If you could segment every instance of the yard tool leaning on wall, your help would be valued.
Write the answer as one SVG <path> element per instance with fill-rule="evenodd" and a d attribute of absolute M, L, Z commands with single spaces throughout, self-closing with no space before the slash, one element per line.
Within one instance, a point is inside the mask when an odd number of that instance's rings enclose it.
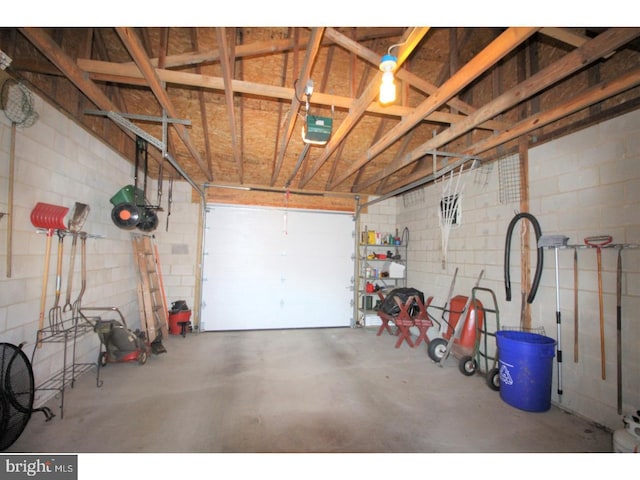
<path fill-rule="evenodd" d="M 578 363 L 579 353 L 579 282 L 578 278 L 579 274 L 578 267 L 578 255 L 577 248 L 574 248 L 573 258 L 574 276 L 574 363 Z"/>
<path fill-rule="evenodd" d="M 604 312 L 603 297 L 602 274 L 602 263 L 601 248 L 611 243 L 613 237 L 606 235 L 600 235 L 598 236 L 594 236 L 586 237 L 584 241 L 586 245 L 596 248 L 598 276 L 598 286 L 599 308 L 600 330 L 601 358 L 601 376 L 604 381 L 606 378 L 606 361 L 605 350 L 604 327 Z"/>
<path fill-rule="evenodd" d="M 558 248 L 567 245 L 568 237 L 561 235 L 544 235 L 538 241 L 538 247 L 548 247 L 554 249 L 555 265 L 556 302 L 556 321 L 557 329 L 556 348 L 557 370 L 557 393 L 560 401 L 563 393 L 562 372 L 562 361 L 563 361 L 561 337 L 561 320 L 560 297 L 559 267 L 558 254 Z"/>
<path fill-rule="evenodd" d="M 90 210 L 90 206 L 76 201 L 72 215 L 69 221 L 68 229 L 72 236 L 72 244 L 69 262 L 69 266 L 66 296 L 66 300 L 62 310 L 64 312 L 72 309 L 71 296 L 77 244 L 78 237 L 83 227 Z"/>
<path fill-rule="evenodd" d="M 46 233 L 47 239 L 46 244 L 41 298 L 37 340 L 37 347 L 41 348 L 41 332 L 44 326 L 44 315 L 46 304 L 46 300 L 48 277 L 51 249 L 52 237 L 55 230 L 64 230 L 66 227 L 64 223 L 64 218 L 68 212 L 68 208 L 41 202 L 38 202 L 32 211 L 30 217 L 32 225 L 38 228 L 46 229 Z"/>
<path fill-rule="evenodd" d="M 49 311 L 49 326 L 52 333 L 59 332 L 62 328 L 62 309 L 59 304 L 61 293 L 62 264 L 63 256 L 63 251 L 64 237 L 66 234 L 65 228 L 57 230 L 58 241 L 55 288 L 55 298 L 53 307 Z"/>
<path fill-rule="evenodd" d="M 617 408 L 618 414 L 622 414 L 622 347 L 621 324 L 621 302 L 622 280 L 622 257 L 621 259 L 622 246 L 617 246 L 617 282 L 616 287 L 617 305 L 616 312 L 617 320 L 616 318 L 617 340 Z"/>

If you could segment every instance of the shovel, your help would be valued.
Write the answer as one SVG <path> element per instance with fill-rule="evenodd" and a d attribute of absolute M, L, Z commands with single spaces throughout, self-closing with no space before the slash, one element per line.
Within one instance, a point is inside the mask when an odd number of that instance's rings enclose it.
<path fill-rule="evenodd" d="M 71 296 L 73 278 L 78 236 L 83 227 L 90 210 L 89 206 L 82 203 L 76 202 L 74 208 L 73 213 L 69 222 L 68 230 L 70 231 L 73 237 L 70 258 L 66 295 L 66 300 L 62 310 L 64 312 L 68 311 L 72 309 Z"/>
<path fill-rule="evenodd" d="M 32 211 L 30 217 L 32 225 L 38 228 L 43 228 L 47 230 L 47 237 L 42 284 L 39 321 L 37 339 L 37 347 L 40 348 L 42 343 L 42 330 L 44 326 L 44 316 L 46 303 L 47 283 L 50 259 L 52 238 L 53 234 L 56 229 L 61 230 L 65 230 L 64 218 L 69 209 L 65 207 L 39 202 Z"/>
<path fill-rule="evenodd" d="M 57 262 L 56 273 L 56 288 L 54 305 L 49 311 L 49 326 L 52 333 L 56 333 L 59 331 L 62 324 L 62 310 L 59 304 L 61 293 L 62 266 L 63 254 L 63 242 L 66 231 L 61 229 L 57 230 L 58 240 Z"/>
<path fill-rule="evenodd" d="M 81 306 L 82 298 L 86 289 L 86 246 L 87 234 L 84 232 L 78 232 L 81 239 L 81 288 L 77 298 L 74 302 L 73 308 L 75 312 L 79 313 Z"/>

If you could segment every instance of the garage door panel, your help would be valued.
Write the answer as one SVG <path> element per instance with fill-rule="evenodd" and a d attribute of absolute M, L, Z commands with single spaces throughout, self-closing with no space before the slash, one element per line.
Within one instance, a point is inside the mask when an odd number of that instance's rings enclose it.
<path fill-rule="evenodd" d="M 352 314 L 351 300 L 353 295 L 350 285 L 353 274 L 353 221 L 351 215 L 306 211 L 286 211 L 281 210 L 226 206 L 208 207 L 205 241 L 202 324 L 203 330 L 229 330 L 350 326 Z"/>

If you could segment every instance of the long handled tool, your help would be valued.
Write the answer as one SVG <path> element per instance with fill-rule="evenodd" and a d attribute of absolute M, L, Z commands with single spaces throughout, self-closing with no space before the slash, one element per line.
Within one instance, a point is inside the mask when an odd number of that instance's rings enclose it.
<path fill-rule="evenodd" d="M 82 203 L 76 202 L 74 208 L 73 213 L 69 221 L 68 229 L 71 233 L 73 237 L 70 257 L 66 296 L 65 304 L 62 311 L 65 312 L 72 309 L 71 299 L 71 295 L 73 279 L 78 236 L 84 224 L 89 213 L 90 207 L 87 205 Z"/>
<path fill-rule="evenodd" d="M 52 236 L 56 229 L 65 229 L 64 218 L 68 211 L 68 208 L 51 204 L 38 202 L 32 211 L 30 217 L 32 225 L 38 228 L 43 228 L 47 230 L 47 238 L 44 263 L 44 270 L 42 282 L 42 288 L 39 321 L 37 339 L 37 347 L 41 348 L 42 331 L 44 324 L 44 319 L 46 303 L 47 285 L 50 259 Z"/>
<path fill-rule="evenodd" d="M 456 325 L 452 334 L 447 343 L 447 345 L 444 353 L 440 359 L 438 364 L 441 368 L 449 356 L 456 340 L 460 337 L 463 328 L 465 323 L 467 313 L 470 306 L 471 306 L 472 296 L 469 296 L 461 313 L 459 320 Z M 474 289 L 478 287 L 482 278 L 484 274 L 484 270 L 481 271 L 474 286 Z"/>
<path fill-rule="evenodd" d="M 66 296 L 65 303 L 63 307 L 63 312 L 66 312 L 72 309 L 71 299 L 71 295 L 73 279 L 75 263 L 75 259 L 77 247 L 78 234 L 74 232 L 72 235 L 72 244 L 69 263 L 68 276 L 67 283 Z"/>
<path fill-rule="evenodd" d="M 6 260 L 6 277 L 10 278 L 12 274 L 12 257 L 13 221 L 13 210 L 15 165 L 15 149 L 16 127 L 15 121 L 11 125 L 10 150 L 9 177 L 8 184 L 8 194 L 7 209 L 8 219 L 6 247 L 7 251 Z"/>
<path fill-rule="evenodd" d="M 555 272 L 556 294 L 556 318 L 557 330 L 556 349 L 557 371 L 557 377 L 558 381 L 557 388 L 557 393 L 560 400 L 563 393 L 562 370 L 562 358 L 561 325 L 560 290 L 558 250 L 560 246 L 565 246 L 568 240 L 568 237 L 561 235 L 548 235 L 540 237 L 538 241 L 538 247 L 550 247 L 554 249 L 555 259 Z"/>
<path fill-rule="evenodd" d="M 458 267 L 456 267 L 449 288 L 444 306 L 442 308 L 441 322 L 436 321 L 439 325 L 440 335 L 443 336 L 447 330 L 448 324 L 445 319 L 445 315 L 449 310 L 449 304 L 453 296 L 453 292 L 458 272 Z"/>
<path fill-rule="evenodd" d="M 81 240 L 81 288 L 79 293 L 74 303 L 73 308 L 76 315 L 81 309 L 81 304 L 84 293 L 86 289 L 86 279 L 87 275 L 86 270 L 86 246 L 87 234 L 84 232 L 78 232 Z"/>
<path fill-rule="evenodd" d="M 62 309 L 59 304 L 61 293 L 62 266 L 63 254 L 63 244 L 65 233 L 64 229 L 57 230 L 58 242 L 57 261 L 55 287 L 55 298 L 53 307 L 49 311 L 49 326 L 52 332 L 57 332 L 60 330 L 62 323 Z"/>
<path fill-rule="evenodd" d="M 579 284 L 578 257 L 577 248 L 574 248 L 574 264 L 573 262 L 574 270 L 574 363 L 578 363 L 579 351 Z"/>
<path fill-rule="evenodd" d="M 601 376 L 604 381 L 606 378 L 606 362 L 605 349 L 604 326 L 604 311 L 603 298 L 602 275 L 602 271 L 601 248 L 611 243 L 613 237 L 605 235 L 598 236 L 593 236 L 585 238 L 585 244 L 596 248 L 597 254 L 598 282 L 599 308 L 600 332 L 601 356 Z"/>
<path fill-rule="evenodd" d="M 617 327 L 617 406 L 618 414 L 622 414 L 622 348 L 621 325 L 621 302 L 622 280 L 622 257 L 621 259 L 622 246 L 617 247 L 618 252 L 617 259 L 617 286 L 616 290 L 617 296 L 617 306 L 616 310 L 617 314 L 616 329 Z"/>

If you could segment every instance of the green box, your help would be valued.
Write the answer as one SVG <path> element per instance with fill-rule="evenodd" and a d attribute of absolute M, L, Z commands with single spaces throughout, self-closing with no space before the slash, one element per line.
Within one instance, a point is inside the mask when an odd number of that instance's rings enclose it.
<path fill-rule="evenodd" d="M 306 129 L 304 141 L 310 143 L 326 143 L 331 135 L 332 127 L 332 117 L 325 117 L 308 115 L 306 121 Z"/>
<path fill-rule="evenodd" d="M 142 189 L 134 187 L 133 185 L 128 185 L 120 189 L 112 198 L 111 196 L 110 202 L 115 206 L 125 203 L 135 205 L 145 205 L 146 203 Z M 135 194 L 137 191 L 137 195 Z"/>

